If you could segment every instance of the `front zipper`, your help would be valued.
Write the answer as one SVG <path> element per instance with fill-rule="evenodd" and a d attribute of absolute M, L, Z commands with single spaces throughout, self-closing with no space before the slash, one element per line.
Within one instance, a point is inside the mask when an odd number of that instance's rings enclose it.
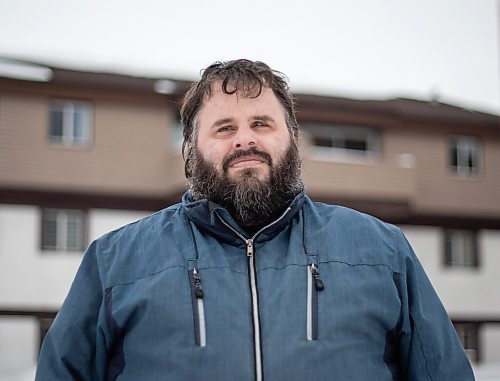
<path fill-rule="evenodd" d="M 254 241 L 261 232 L 275 224 L 285 217 L 285 216 L 292 208 L 287 208 L 283 214 L 275 221 L 265 226 L 255 233 L 253 237 L 249 239 L 246 238 L 231 226 L 217 213 L 216 214 L 222 223 L 234 233 L 242 240 L 245 242 L 249 273 L 249 281 L 252 305 L 252 313 L 254 336 L 254 350 L 255 372 L 255 377 L 256 381 L 263 381 L 262 356 L 262 351 L 260 329 L 259 307 L 255 265 L 254 246 Z"/>
<path fill-rule="evenodd" d="M 320 279 L 318 266 L 313 263 L 308 266 L 307 271 L 308 278 L 307 293 L 307 341 L 317 340 L 318 336 L 318 293 L 324 289 L 324 285 L 321 279 Z"/>
<path fill-rule="evenodd" d="M 199 273 L 196 268 L 189 271 L 193 313 L 195 340 L 196 345 L 202 347 L 206 347 L 206 332 L 205 317 L 203 297 L 204 295 L 203 290 L 201 286 L 201 279 Z"/>

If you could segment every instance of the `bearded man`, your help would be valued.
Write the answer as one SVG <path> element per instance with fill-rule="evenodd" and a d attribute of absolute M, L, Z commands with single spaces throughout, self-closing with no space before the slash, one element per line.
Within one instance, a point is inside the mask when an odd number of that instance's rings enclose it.
<path fill-rule="evenodd" d="M 301 163 L 297 147 L 298 127 L 292 98 L 283 75 L 258 62 L 239 60 L 211 65 L 186 94 L 181 112 L 184 134 L 185 169 L 189 187 L 181 203 L 99 238 L 89 247 L 66 301 L 45 339 L 39 361 L 36 380 L 273 380 L 473 380 L 471 368 L 449 319 L 413 251 L 398 228 L 349 209 L 312 202 L 304 192 L 300 177 Z"/>

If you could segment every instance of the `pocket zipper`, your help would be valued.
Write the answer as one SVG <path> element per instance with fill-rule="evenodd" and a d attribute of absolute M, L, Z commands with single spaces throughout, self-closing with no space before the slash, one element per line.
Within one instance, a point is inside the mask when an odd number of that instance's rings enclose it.
<path fill-rule="evenodd" d="M 324 289 L 324 284 L 320 278 L 318 266 L 313 263 L 308 266 L 307 272 L 308 276 L 307 297 L 307 341 L 317 340 L 318 336 L 318 293 Z"/>
<path fill-rule="evenodd" d="M 203 290 L 201 286 L 201 279 L 199 274 L 196 268 L 193 268 L 190 272 L 190 281 L 192 302 L 194 323 L 195 341 L 196 345 L 202 347 L 206 347 L 206 329 L 205 322 L 204 301 L 203 299 L 204 295 Z"/>

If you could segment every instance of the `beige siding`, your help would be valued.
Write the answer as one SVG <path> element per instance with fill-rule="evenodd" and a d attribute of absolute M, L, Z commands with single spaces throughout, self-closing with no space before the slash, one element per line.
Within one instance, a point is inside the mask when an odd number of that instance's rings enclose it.
<path fill-rule="evenodd" d="M 79 98 L 78 88 L 54 88 L 45 91 L 5 91 L 0 94 L 0 187 L 18 189 L 72 191 L 150 197 L 162 197 L 181 192 L 185 187 L 183 164 L 179 146 L 173 145 L 172 128 L 175 114 L 172 105 L 160 98 L 150 98 L 136 94 L 134 99 L 125 96 L 121 99 L 118 93 L 93 91 L 81 92 L 92 103 L 94 127 L 92 145 L 83 149 L 66 148 L 50 142 L 48 136 L 50 94 L 59 97 Z M 395 202 L 407 205 L 412 214 L 487 217 L 497 217 L 500 213 L 500 131 L 476 129 L 463 124 L 459 127 L 412 123 L 399 118 L 375 117 L 380 134 L 380 154 L 370 160 L 327 157 L 318 157 L 310 145 L 307 134 L 302 139 L 301 146 L 304 153 L 304 180 L 309 193 L 325 198 L 337 198 L 367 201 Z M 453 133 L 476 136 L 482 144 L 481 173 L 476 177 L 463 178 L 452 173 L 448 164 L 449 137 Z M 342 114 L 343 123 L 364 125 L 356 112 Z M 370 120 L 366 114 L 363 121 Z"/>
<path fill-rule="evenodd" d="M 352 198 L 385 201 L 411 202 L 416 195 L 415 177 L 413 169 L 401 168 L 388 164 L 382 161 L 371 163 L 341 162 L 304 159 L 304 181 L 308 191 L 320 196 L 326 197 L 330 194 L 343 198 Z"/>
<path fill-rule="evenodd" d="M 182 187 L 183 179 L 179 177 L 179 159 L 172 159 L 170 140 L 170 129 L 173 118 L 172 113 L 167 107 L 129 104 L 99 99 L 94 102 L 94 118 L 93 143 L 87 148 L 67 148 L 50 142 L 48 138 L 49 104 L 49 97 L 3 94 L 0 98 L 0 183 L 4 186 L 44 189 L 71 190 L 99 192 L 111 192 L 120 194 L 163 195 L 170 191 L 172 187 Z"/>
<path fill-rule="evenodd" d="M 384 137 L 386 149 L 392 154 L 408 152 L 414 154 L 416 159 L 415 166 L 417 186 L 416 198 L 414 200 L 414 208 L 422 213 L 435 214 L 459 214 L 489 216 L 497 216 L 500 212 L 500 139 L 492 137 L 481 138 L 482 150 L 481 173 L 477 176 L 465 177 L 454 174 L 449 167 L 448 158 L 448 148 L 450 134 L 442 132 L 428 132 L 424 134 L 419 129 L 398 131 L 389 130 Z"/>

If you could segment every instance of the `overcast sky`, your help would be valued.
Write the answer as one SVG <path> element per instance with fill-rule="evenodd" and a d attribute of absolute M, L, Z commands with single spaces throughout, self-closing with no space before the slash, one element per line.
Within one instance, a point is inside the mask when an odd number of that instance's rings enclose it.
<path fill-rule="evenodd" d="M 0 0 L 0 56 L 40 60 L 75 68 L 126 73 L 136 75 L 196 79 L 200 69 L 215 61 L 242 58 L 258 59 L 287 74 L 294 90 L 350 97 L 382 99 L 396 97 L 430 99 L 433 94 L 440 96 L 441 101 L 489 112 L 500 113 L 499 34 L 500 0 L 327 0 L 289 1 L 255 0 L 250 1 L 226 0 L 157 0 Z"/>

